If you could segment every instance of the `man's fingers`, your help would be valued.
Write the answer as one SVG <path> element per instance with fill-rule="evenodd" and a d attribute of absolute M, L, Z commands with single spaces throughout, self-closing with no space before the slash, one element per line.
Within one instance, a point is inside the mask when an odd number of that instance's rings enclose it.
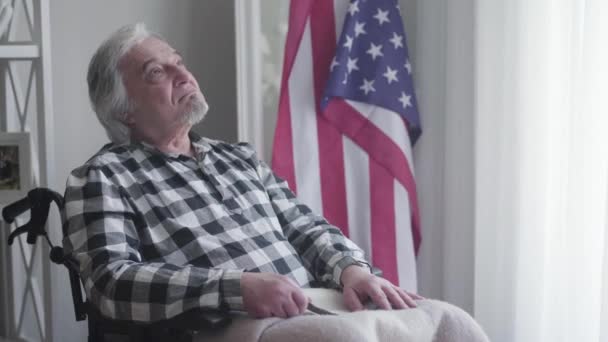
<path fill-rule="evenodd" d="M 398 309 L 413 308 L 417 307 L 415 300 L 425 299 L 417 294 L 411 294 L 394 285 L 389 281 L 369 274 L 364 277 L 355 278 L 343 276 L 344 294 L 345 303 L 350 310 L 359 310 L 365 307 L 361 303 L 369 298 L 378 309 L 389 310 L 392 308 Z M 351 269 L 357 271 L 356 267 Z"/>
<path fill-rule="evenodd" d="M 408 305 L 402 297 L 402 295 L 395 289 L 391 286 L 388 286 L 383 288 L 384 291 L 387 298 L 394 309 L 403 309 L 408 308 Z"/>
<path fill-rule="evenodd" d="M 352 311 L 358 311 L 363 309 L 363 306 L 358 296 L 358 295 L 353 288 L 349 287 L 344 287 L 343 292 L 344 302 L 347 308 Z"/>
<path fill-rule="evenodd" d="M 381 309 L 386 310 L 390 310 L 391 306 L 384 292 L 385 291 L 382 291 L 380 287 L 375 287 L 371 289 L 370 297 L 375 304 Z"/>
<path fill-rule="evenodd" d="M 426 299 L 426 298 L 418 294 L 414 293 L 406 292 L 412 299 L 417 300 L 422 300 Z"/>
<path fill-rule="evenodd" d="M 271 316 L 271 315 L 270 311 L 265 308 L 256 308 L 252 313 L 255 318 L 261 319 L 266 318 Z"/>
<path fill-rule="evenodd" d="M 310 301 L 310 300 L 307 296 L 306 297 L 302 291 L 294 291 L 292 294 L 292 299 L 298 309 L 298 314 L 301 314 L 305 312 Z"/>
<path fill-rule="evenodd" d="M 289 317 L 286 312 L 285 313 L 284 306 L 281 304 L 277 304 L 272 310 L 272 316 L 277 317 L 283 318 L 287 318 Z"/>
<path fill-rule="evenodd" d="M 308 304 L 308 299 L 294 281 L 285 276 L 267 273 L 255 273 L 245 272 L 242 277 L 241 282 L 241 287 L 243 298 L 243 305 L 246 311 L 251 315 L 257 318 L 266 318 L 272 316 L 286 318 L 298 315 L 304 312 Z"/>
<path fill-rule="evenodd" d="M 282 311 L 287 315 L 283 318 L 287 318 L 299 315 L 300 314 L 299 309 L 295 302 L 291 300 L 284 303 L 283 303 L 282 307 Z"/>
<path fill-rule="evenodd" d="M 413 308 L 417 307 L 417 305 L 411 295 L 407 292 L 400 288 L 397 288 L 397 292 L 399 293 L 401 297 L 408 307 Z"/>

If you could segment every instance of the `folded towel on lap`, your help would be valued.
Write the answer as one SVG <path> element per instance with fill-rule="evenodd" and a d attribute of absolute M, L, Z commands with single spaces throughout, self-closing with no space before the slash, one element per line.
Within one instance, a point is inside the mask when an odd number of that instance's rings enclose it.
<path fill-rule="evenodd" d="M 456 306 L 436 300 L 417 300 L 418 307 L 414 309 L 396 310 L 369 310 L 350 313 L 343 305 L 341 292 L 324 289 L 306 289 L 305 293 L 309 296 L 314 305 L 338 315 L 319 315 L 311 313 L 287 319 L 274 318 L 254 319 L 244 316 L 235 317 L 234 322 L 225 329 L 212 332 L 202 332 L 196 336 L 195 341 L 219 342 L 230 341 L 257 342 L 272 342 L 287 341 L 291 342 L 310 341 L 320 342 L 325 341 L 379 341 L 446 342 L 488 342 L 489 340 L 481 328 L 470 315 Z"/>

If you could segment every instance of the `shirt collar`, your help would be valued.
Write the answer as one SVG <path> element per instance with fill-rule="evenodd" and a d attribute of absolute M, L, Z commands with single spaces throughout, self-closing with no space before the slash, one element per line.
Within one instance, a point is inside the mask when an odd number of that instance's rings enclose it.
<path fill-rule="evenodd" d="M 211 150 L 211 145 L 207 142 L 205 138 L 196 133 L 191 131 L 189 133 L 189 137 L 195 153 L 195 157 L 201 161 L 204 155 Z M 168 157 L 177 158 L 183 155 L 179 153 L 164 152 L 160 150 L 154 146 L 146 142 L 142 141 L 133 141 L 132 144 L 141 148 L 145 151 L 150 153 L 163 155 Z"/>

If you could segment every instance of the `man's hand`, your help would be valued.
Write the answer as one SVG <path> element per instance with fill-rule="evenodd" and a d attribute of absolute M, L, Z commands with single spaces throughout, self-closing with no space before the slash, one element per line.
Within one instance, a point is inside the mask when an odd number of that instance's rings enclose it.
<path fill-rule="evenodd" d="M 341 282 L 343 286 L 343 294 L 345 304 L 349 310 L 355 311 L 364 309 L 364 303 L 370 300 L 381 309 L 389 310 L 393 308 L 397 309 L 414 308 L 417 306 L 414 300 L 424 298 L 413 293 L 409 293 L 394 285 L 389 281 L 371 274 L 367 269 L 357 265 L 352 265 L 343 270 L 341 277 Z"/>
<path fill-rule="evenodd" d="M 301 288 L 290 278 L 282 275 L 269 273 L 254 273 L 244 272 L 240 281 L 244 307 L 248 314 L 256 318 L 279 317 L 286 318 L 299 315 L 305 312 L 309 302 L 309 298 L 305 296 Z"/>

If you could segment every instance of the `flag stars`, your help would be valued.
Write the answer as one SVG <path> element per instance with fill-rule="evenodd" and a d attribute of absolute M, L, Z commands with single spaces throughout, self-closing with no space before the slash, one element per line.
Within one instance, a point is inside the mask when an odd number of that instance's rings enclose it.
<path fill-rule="evenodd" d="M 340 65 L 339 61 L 338 63 L 337 61 L 335 57 L 334 57 L 331 64 L 330 69 L 330 71 L 333 71 L 334 68 Z"/>
<path fill-rule="evenodd" d="M 366 51 L 366 53 L 371 55 L 373 61 L 374 59 L 374 62 L 376 58 L 380 56 L 384 56 L 381 50 L 382 49 L 382 45 L 376 45 L 373 43 L 371 43 L 369 50 Z"/>
<path fill-rule="evenodd" d="M 354 30 L 355 32 L 355 37 L 357 37 L 362 34 L 366 34 L 367 33 L 364 28 L 365 24 L 363 21 L 363 23 L 359 22 L 356 22 Z"/>
<path fill-rule="evenodd" d="M 412 66 L 408 58 L 404 66 L 408 73 L 409 74 L 411 74 L 412 70 Z"/>
<path fill-rule="evenodd" d="M 399 103 L 400 101 L 404 109 L 407 109 L 407 107 L 411 107 L 412 106 L 411 101 L 411 96 L 406 94 L 407 93 L 403 92 L 402 91 L 401 96 L 399 99 Z"/>
<path fill-rule="evenodd" d="M 348 58 L 347 65 L 347 69 L 349 74 L 354 70 L 359 70 L 359 67 L 357 66 L 358 58 L 353 58 L 355 59 Z"/>
<path fill-rule="evenodd" d="M 377 14 L 372 17 L 378 20 L 380 26 L 382 26 L 384 22 L 389 23 L 390 21 L 388 18 L 389 11 L 382 11 L 379 7 L 377 10 Z"/>
<path fill-rule="evenodd" d="M 349 6 L 348 11 L 352 17 L 356 12 L 359 12 L 358 3 L 358 1 L 353 1 L 355 2 L 351 2 Z"/>
<path fill-rule="evenodd" d="M 397 74 L 397 70 L 395 69 L 391 69 L 388 65 L 386 71 L 383 75 L 387 80 L 388 84 L 391 84 L 394 80 L 394 82 L 398 82 Z"/>
<path fill-rule="evenodd" d="M 393 36 L 390 40 L 390 41 L 394 46 L 395 49 L 398 49 L 399 47 L 403 47 L 403 36 L 399 35 L 395 32 L 394 31 Z"/>
<path fill-rule="evenodd" d="M 346 41 L 343 46 L 349 49 L 349 51 L 351 51 L 353 43 L 353 38 L 348 35 L 346 35 Z"/>
<path fill-rule="evenodd" d="M 368 81 L 367 79 L 363 79 L 363 83 L 360 87 L 361 90 L 364 91 L 365 95 L 368 95 L 369 92 L 375 92 L 376 90 L 373 86 L 374 82 L 375 82 L 374 80 Z"/>

